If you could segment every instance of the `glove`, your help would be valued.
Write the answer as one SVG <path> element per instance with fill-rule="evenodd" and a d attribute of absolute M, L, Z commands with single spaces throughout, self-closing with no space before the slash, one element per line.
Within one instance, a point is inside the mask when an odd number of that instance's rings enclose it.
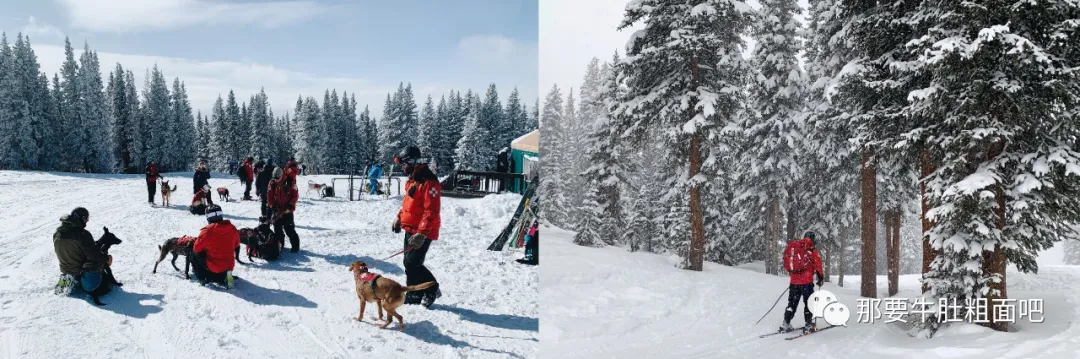
<path fill-rule="evenodd" d="M 824 278 L 820 273 L 815 273 L 816 281 L 817 286 L 819 287 L 823 286 Z"/>
<path fill-rule="evenodd" d="M 410 238 L 409 243 L 410 247 L 415 248 L 420 248 L 424 243 L 427 239 L 426 235 L 425 235 L 421 233 L 416 233 L 418 234 L 415 234 Z"/>
<path fill-rule="evenodd" d="M 401 223 L 399 218 L 396 218 L 392 225 L 392 231 L 395 233 L 400 233 L 401 231 Z"/>
<path fill-rule="evenodd" d="M 113 257 L 110 255 L 108 255 L 107 265 L 110 266 L 111 266 L 113 261 Z"/>

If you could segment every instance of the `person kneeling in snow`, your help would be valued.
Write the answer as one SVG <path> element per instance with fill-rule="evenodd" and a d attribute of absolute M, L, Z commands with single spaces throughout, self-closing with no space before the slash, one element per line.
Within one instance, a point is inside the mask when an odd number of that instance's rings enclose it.
<path fill-rule="evenodd" d="M 218 205 L 212 204 L 206 208 L 206 217 L 209 224 L 201 230 L 193 246 L 194 257 L 192 263 L 195 274 L 203 286 L 210 281 L 224 285 L 229 289 L 234 288 L 234 281 L 237 277 L 231 275 L 235 265 L 234 255 L 236 248 L 240 247 L 239 232 L 230 221 L 223 219 L 223 214 L 221 209 Z"/>
<path fill-rule="evenodd" d="M 794 316 L 801 297 L 804 307 L 804 313 L 805 325 L 802 332 L 812 331 L 814 327 L 812 314 L 808 306 L 808 300 L 814 291 L 814 278 L 819 288 L 823 283 L 824 277 L 821 258 L 816 248 L 815 232 L 807 231 L 803 239 L 789 242 L 783 253 L 784 269 L 790 273 L 790 282 L 788 304 L 784 316 L 784 322 L 780 328 L 780 332 L 789 332 L 793 330 L 790 322 Z"/>
<path fill-rule="evenodd" d="M 107 285 L 103 271 L 105 266 L 111 262 L 111 258 L 102 253 L 95 244 L 92 236 L 85 228 L 89 218 L 89 211 L 82 207 L 77 207 L 69 214 L 61 218 L 61 225 L 53 235 L 54 247 L 62 275 L 56 286 L 56 294 L 69 294 L 75 283 L 79 283 L 81 288 L 88 293 L 93 292 L 103 285 Z"/>

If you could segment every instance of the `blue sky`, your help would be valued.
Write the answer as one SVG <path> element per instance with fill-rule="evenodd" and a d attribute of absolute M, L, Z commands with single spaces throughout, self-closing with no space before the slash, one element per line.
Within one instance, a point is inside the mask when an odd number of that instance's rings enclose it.
<path fill-rule="evenodd" d="M 52 77 L 63 61 L 63 37 L 68 35 L 78 50 L 85 40 L 100 55 L 103 72 L 111 71 L 117 62 L 134 71 L 141 90 L 144 70 L 157 63 L 170 81 L 176 76 L 186 83 L 194 108 L 207 112 L 219 93 L 224 94 L 232 87 L 243 100 L 265 86 L 276 115 L 292 109 L 298 95 L 322 97 L 324 89 L 331 87 L 357 94 L 359 106 L 370 105 L 374 113 L 380 116 L 386 93 L 395 89 L 400 81 L 412 82 L 419 106 L 429 93 L 437 97 L 453 89 L 484 91 L 489 83 L 497 84 L 503 102 L 515 86 L 531 108 L 538 94 L 538 0 L 277 1 L 253 0 L 216 1 L 206 0 L 45 0 L 27 1 L 5 0 L 1 3 L 0 30 L 7 32 L 10 42 L 20 32 L 30 35 L 43 70 Z"/>

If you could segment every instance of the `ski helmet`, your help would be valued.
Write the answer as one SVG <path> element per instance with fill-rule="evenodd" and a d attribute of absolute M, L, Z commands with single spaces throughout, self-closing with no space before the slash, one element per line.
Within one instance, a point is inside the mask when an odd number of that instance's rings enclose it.
<path fill-rule="evenodd" d="M 809 238 L 814 245 L 816 245 L 816 237 L 814 232 L 812 231 L 807 231 L 804 236 L 804 237 Z"/>
<path fill-rule="evenodd" d="M 205 209 L 205 213 L 208 223 L 212 223 L 217 222 L 223 219 L 223 215 L 221 207 L 215 204 L 211 204 Z"/>
<path fill-rule="evenodd" d="M 416 164 L 420 158 L 421 154 L 420 150 L 416 147 L 412 146 L 408 146 L 403 149 L 395 158 L 395 162 L 400 164 L 411 165 Z"/>

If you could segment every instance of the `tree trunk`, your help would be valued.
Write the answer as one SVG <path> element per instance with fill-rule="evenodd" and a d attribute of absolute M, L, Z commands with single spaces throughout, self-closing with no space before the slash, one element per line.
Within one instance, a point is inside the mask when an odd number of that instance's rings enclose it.
<path fill-rule="evenodd" d="M 761 218 L 764 218 L 763 225 L 762 247 L 764 251 L 764 259 L 766 274 L 777 274 L 776 255 L 775 244 L 771 241 L 772 237 L 772 200 L 770 199 L 767 203 L 763 214 Z"/>
<path fill-rule="evenodd" d="M 832 252 L 834 251 L 834 247 L 827 247 L 824 252 L 824 264 L 823 269 L 824 273 L 824 282 L 831 282 L 830 278 L 832 271 L 831 272 L 832 262 Z"/>
<path fill-rule="evenodd" d="M 800 238 L 796 232 L 798 223 L 797 211 L 797 207 L 795 201 L 789 198 L 787 209 L 787 236 L 785 241 L 789 241 L 794 240 Z M 789 193 L 793 193 L 792 189 Z"/>
<path fill-rule="evenodd" d="M 872 150 L 867 149 L 862 152 L 861 177 L 861 202 L 862 206 L 861 221 L 862 252 L 861 267 L 861 297 L 876 298 L 876 208 L 876 169 L 871 162 L 873 155 Z"/>
<path fill-rule="evenodd" d="M 840 241 L 840 248 L 838 254 L 838 286 L 843 288 L 844 282 L 844 276 L 846 269 L 846 248 L 848 232 L 849 228 L 845 226 L 841 228 Z"/>
<path fill-rule="evenodd" d="M 935 224 L 926 217 L 932 207 L 927 198 L 927 190 L 925 181 L 936 169 L 933 164 L 930 153 L 927 149 L 923 148 L 920 150 L 921 172 L 920 186 L 921 188 L 921 211 L 923 256 L 922 263 L 922 272 L 924 279 L 927 273 L 930 271 L 931 265 L 937 254 L 930 242 L 929 233 Z M 924 283 L 922 286 L 922 293 L 927 293 L 930 289 L 928 284 Z"/>
<path fill-rule="evenodd" d="M 1008 331 L 1009 321 L 994 321 L 993 313 L 997 313 L 999 305 L 994 305 L 996 299 L 1008 299 L 1006 289 L 1006 274 L 1007 260 L 1002 245 L 997 245 L 993 251 L 984 251 L 982 268 L 985 276 L 1000 275 L 999 281 L 990 281 L 990 292 L 987 296 L 987 302 L 989 306 L 988 318 L 992 322 L 984 325 L 998 331 Z M 994 186 L 995 197 L 997 202 L 996 215 L 996 224 L 999 231 L 1005 228 L 1005 201 L 1003 188 L 999 184 Z M 992 160 L 1003 152 L 1004 142 L 999 141 L 989 145 L 987 161 Z"/>
<path fill-rule="evenodd" d="M 887 230 L 886 234 L 888 239 L 886 243 L 887 247 L 888 281 L 888 296 L 895 296 L 898 291 L 898 277 L 900 269 L 899 262 L 899 252 L 900 248 L 899 243 L 899 232 L 902 211 L 899 209 L 893 209 L 887 216 Z"/>
<path fill-rule="evenodd" d="M 705 234 L 703 220 L 703 213 L 701 205 L 700 185 L 692 183 L 690 187 L 690 195 L 689 202 L 690 210 L 691 232 L 690 265 L 688 269 L 697 271 L 701 271 L 703 267 L 703 260 L 705 241 Z M 690 143 L 689 177 L 692 182 L 699 173 L 702 165 L 700 149 L 701 145 L 701 136 L 697 133 L 691 134 Z"/>

